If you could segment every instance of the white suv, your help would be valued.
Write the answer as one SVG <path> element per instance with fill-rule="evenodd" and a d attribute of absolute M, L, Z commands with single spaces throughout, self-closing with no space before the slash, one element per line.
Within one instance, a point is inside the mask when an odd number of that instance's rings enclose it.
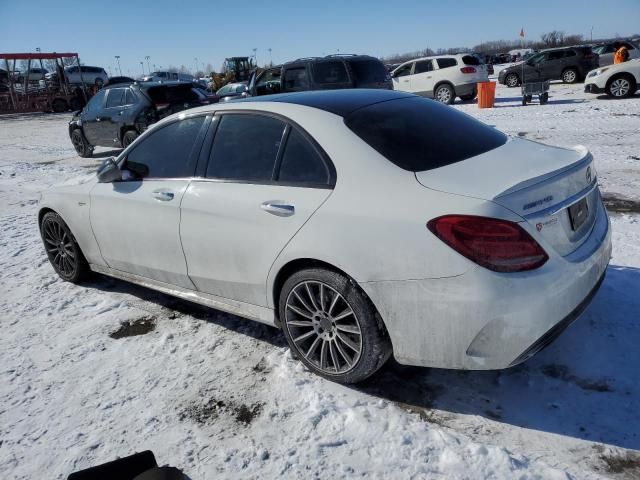
<path fill-rule="evenodd" d="M 75 66 L 68 66 L 64 68 L 64 74 L 70 84 L 78 84 L 82 83 L 90 85 L 94 85 L 101 87 L 108 82 L 109 78 L 107 72 L 101 67 L 86 66 L 82 65 L 81 67 Z M 44 77 L 48 80 L 56 80 L 59 74 L 55 73 L 47 73 Z"/>
<path fill-rule="evenodd" d="M 452 104 L 457 96 L 464 100 L 471 100 L 475 97 L 477 92 L 476 83 L 488 81 L 487 67 L 476 56 L 469 54 L 457 54 L 428 57 L 411 60 L 400 65 L 391 72 L 394 90 L 405 91 L 432 98 L 447 104 Z"/>

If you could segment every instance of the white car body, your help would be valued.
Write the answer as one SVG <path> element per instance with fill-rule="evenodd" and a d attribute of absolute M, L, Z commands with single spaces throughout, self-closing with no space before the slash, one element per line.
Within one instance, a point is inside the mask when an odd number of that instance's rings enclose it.
<path fill-rule="evenodd" d="M 287 185 L 215 180 L 200 177 L 103 183 L 91 178 L 44 192 L 39 212 L 56 211 L 70 227 L 92 270 L 268 324 L 278 326 L 276 289 L 279 273 L 296 262 L 319 261 L 343 272 L 360 286 L 378 311 L 389 334 L 395 358 L 402 364 L 461 369 L 500 369 L 522 362 L 557 335 L 587 304 L 603 278 L 611 253 L 609 219 L 600 198 L 592 155 L 582 147 L 571 150 L 515 138 L 486 153 L 442 167 L 416 173 L 397 167 L 346 126 L 342 116 L 323 109 L 322 100 L 330 96 L 349 98 L 370 95 L 374 98 L 416 98 L 388 91 L 339 91 L 281 95 L 279 101 L 249 101 L 210 105 L 178 114 L 183 117 L 238 111 L 282 116 L 306 131 L 319 143 L 335 166 L 336 180 L 333 188 L 303 188 Z M 501 273 L 484 268 L 455 251 L 427 229 L 427 221 L 451 213 L 501 219 L 517 223 L 544 249 L 549 259 L 537 269 L 515 273 Z M 590 214 L 579 229 L 573 232 L 567 208 L 584 199 Z M 154 132 L 178 118 L 174 115 L 153 125 L 119 156 L 118 162 Z M 267 201 L 295 205 L 294 216 L 272 215 L 261 206 Z M 160 196 L 171 193 L 172 201 L 159 201 Z"/>
<path fill-rule="evenodd" d="M 594 53 L 598 54 L 599 67 L 605 67 L 613 64 L 615 52 L 615 43 L 608 43 L 610 44 L 600 45 L 593 48 Z M 627 49 L 629 56 L 629 60 L 633 59 L 640 58 L 640 48 L 634 42 L 623 41 L 622 43 Z"/>
<path fill-rule="evenodd" d="M 413 93 L 433 99 L 438 86 L 444 83 L 451 85 L 455 90 L 455 96 L 467 96 L 475 94 L 477 82 L 488 82 L 488 74 L 486 65 L 473 61 L 473 64 L 465 64 L 465 57 L 476 58 L 467 54 L 458 54 L 454 55 L 442 55 L 415 59 L 402 63 L 391 72 L 394 90 Z M 453 64 L 449 66 L 444 66 L 445 63 Z M 470 73 L 463 73 L 465 68 Z"/>
<path fill-rule="evenodd" d="M 82 83 L 92 85 L 103 85 L 108 83 L 109 77 L 106 71 L 102 68 L 82 65 L 80 68 L 76 65 L 71 66 L 64 67 L 64 73 L 68 82 L 72 84 L 78 84 Z M 59 75 L 56 72 L 46 73 L 45 77 L 47 80 L 51 80 Z"/>
<path fill-rule="evenodd" d="M 197 80 L 192 75 L 183 73 L 164 71 L 159 71 L 155 72 L 151 72 L 149 75 L 141 77 L 140 81 L 146 82 L 169 81 L 195 82 Z"/>
<path fill-rule="evenodd" d="M 606 93 L 613 96 L 620 96 L 610 89 L 612 82 L 617 78 L 623 76 L 629 79 L 633 78 L 633 82 L 629 82 L 629 91 L 621 96 L 632 95 L 640 86 L 640 57 L 623 63 L 609 65 L 606 67 L 602 67 L 592 70 L 586 75 L 585 82 L 585 92 L 590 93 Z"/>

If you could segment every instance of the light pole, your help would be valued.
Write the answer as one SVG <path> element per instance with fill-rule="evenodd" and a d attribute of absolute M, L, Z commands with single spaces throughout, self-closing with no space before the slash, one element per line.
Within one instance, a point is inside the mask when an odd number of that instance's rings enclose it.
<path fill-rule="evenodd" d="M 147 60 L 147 65 L 149 73 L 150 75 L 151 71 L 149 64 L 150 56 L 146 55 L 148 56 L 145 56 L 146 62 Z M 154 66 L 155 68 L 155 65 Z"/>
<path fill-rule="evenodd" d="M 119 58 L 120 60 L 120 56 L 118 55 L 116 55 L 115 58 L 116 58 L 118 67 L 119 75 L 122 76 L 122 73 Z"/>
<path fill-rule="evenodd" d="M 273 66 L 272 55 L 272 48 L 268 48 L 269 55 L 270 59 L 270 66 Z"/>
<path fill-rule="evenodd" d="M 593 41 L 593 27 L 594 29 L 593 25 L 590 30 L 590 41 Z"/>
<path fill-rule="evenodd" d="M 197 76 L 198 66 L 198 59 L 196 56 L 194 59 L 195 65 L 194 76 Z"/>
<path fill-rule="evenodd" d="M 140 63 L 142 72 L 142 76 L 144 76 L 144 65 L 143 61 L 138 62 Z"/>
<path fill-rule="evenodd" d="M 258 64 L 257 57 L 257 48 L 254 48 L 252 49 L 254 53 L 253 57 L 254 55 L 254 60 L 257 68 Z"/>

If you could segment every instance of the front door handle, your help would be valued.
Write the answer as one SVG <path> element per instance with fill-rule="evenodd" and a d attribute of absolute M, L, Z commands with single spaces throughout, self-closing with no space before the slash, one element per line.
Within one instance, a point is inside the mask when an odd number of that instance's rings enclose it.
<path fill-rule="evenodd" d="M 292 216 L 295 212 L 295 207 L 285 202 L 277 201 L 266 201 L 261 204 L 261 208 L 266 212 L 278 216 L 285 217 Z"/>
<path fill-rule="evenodd" d="M 169 191 L 161 190 L 156 190 L 152 192 L 152 196 L 156 199 L 162 201 L 169 201 L 173 200 L 174 196 L 174 193 Z"/>

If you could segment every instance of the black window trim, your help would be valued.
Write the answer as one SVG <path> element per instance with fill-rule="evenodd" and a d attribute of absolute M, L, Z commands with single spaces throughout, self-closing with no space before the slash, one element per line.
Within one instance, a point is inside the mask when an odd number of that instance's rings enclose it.
<path fill-rule="evenodd" d="M 215 125 L 205 140 L 206 146 L 202 148 L 198 168 L 203 157 L 205 163 L 202 168 L 197 169 L 198 176 L 194 180 L 218 183 L 237 183 L 257 185 L 265 185 L 307 188 L 327 189 L 334 190 L 337 178 L 336 169 L 330 158 L 318 143 L 308 132 L 292 119 L 278 113 L 260 110 L 226 110 L 216 111 L 211 121 Z M 271 180 L 250 180 L 215 178 L 209 178 L 205 176 L 218 127 L 223 116 L 229 114 L 258 115 L 275 118 L 283 122 L 285 127 L 277 153 Z M 329 172 L 329 178 L 328 183 L 324 184 L 309 182 L 285 182 L 274 179 L 278 177 L 290 130 L 294 129 L 305 138 L 323 161 Z"/>
<path fill-rule="evenodd" d="M 200 130 L 194 142 L 194 146 L 189 156 L 189 160 L 196 156 L 196 164 L 192 175 L 177 177 L 146 177 L 127 180 L 125 182 L 163 181 L 187 180 L 189 181 L 195 178 L 199 167 L 201 155 L 204 145 L 204 141 L 209 129 L 213 115 L 211 112 L 203 113 L 189 114 L 185 115 L 163 124 L 157 128 L 148 129 L 145 133 L 145 137 L 149 137 L 169 126 L 173 124 L 190 118 L 205 117 Z M 140 146 L 143 140 L 128 147 L 121 154 L 121 158 L 117 160 L 119 167 L 123 168 L 128 160 L 130 153 Z"/>

